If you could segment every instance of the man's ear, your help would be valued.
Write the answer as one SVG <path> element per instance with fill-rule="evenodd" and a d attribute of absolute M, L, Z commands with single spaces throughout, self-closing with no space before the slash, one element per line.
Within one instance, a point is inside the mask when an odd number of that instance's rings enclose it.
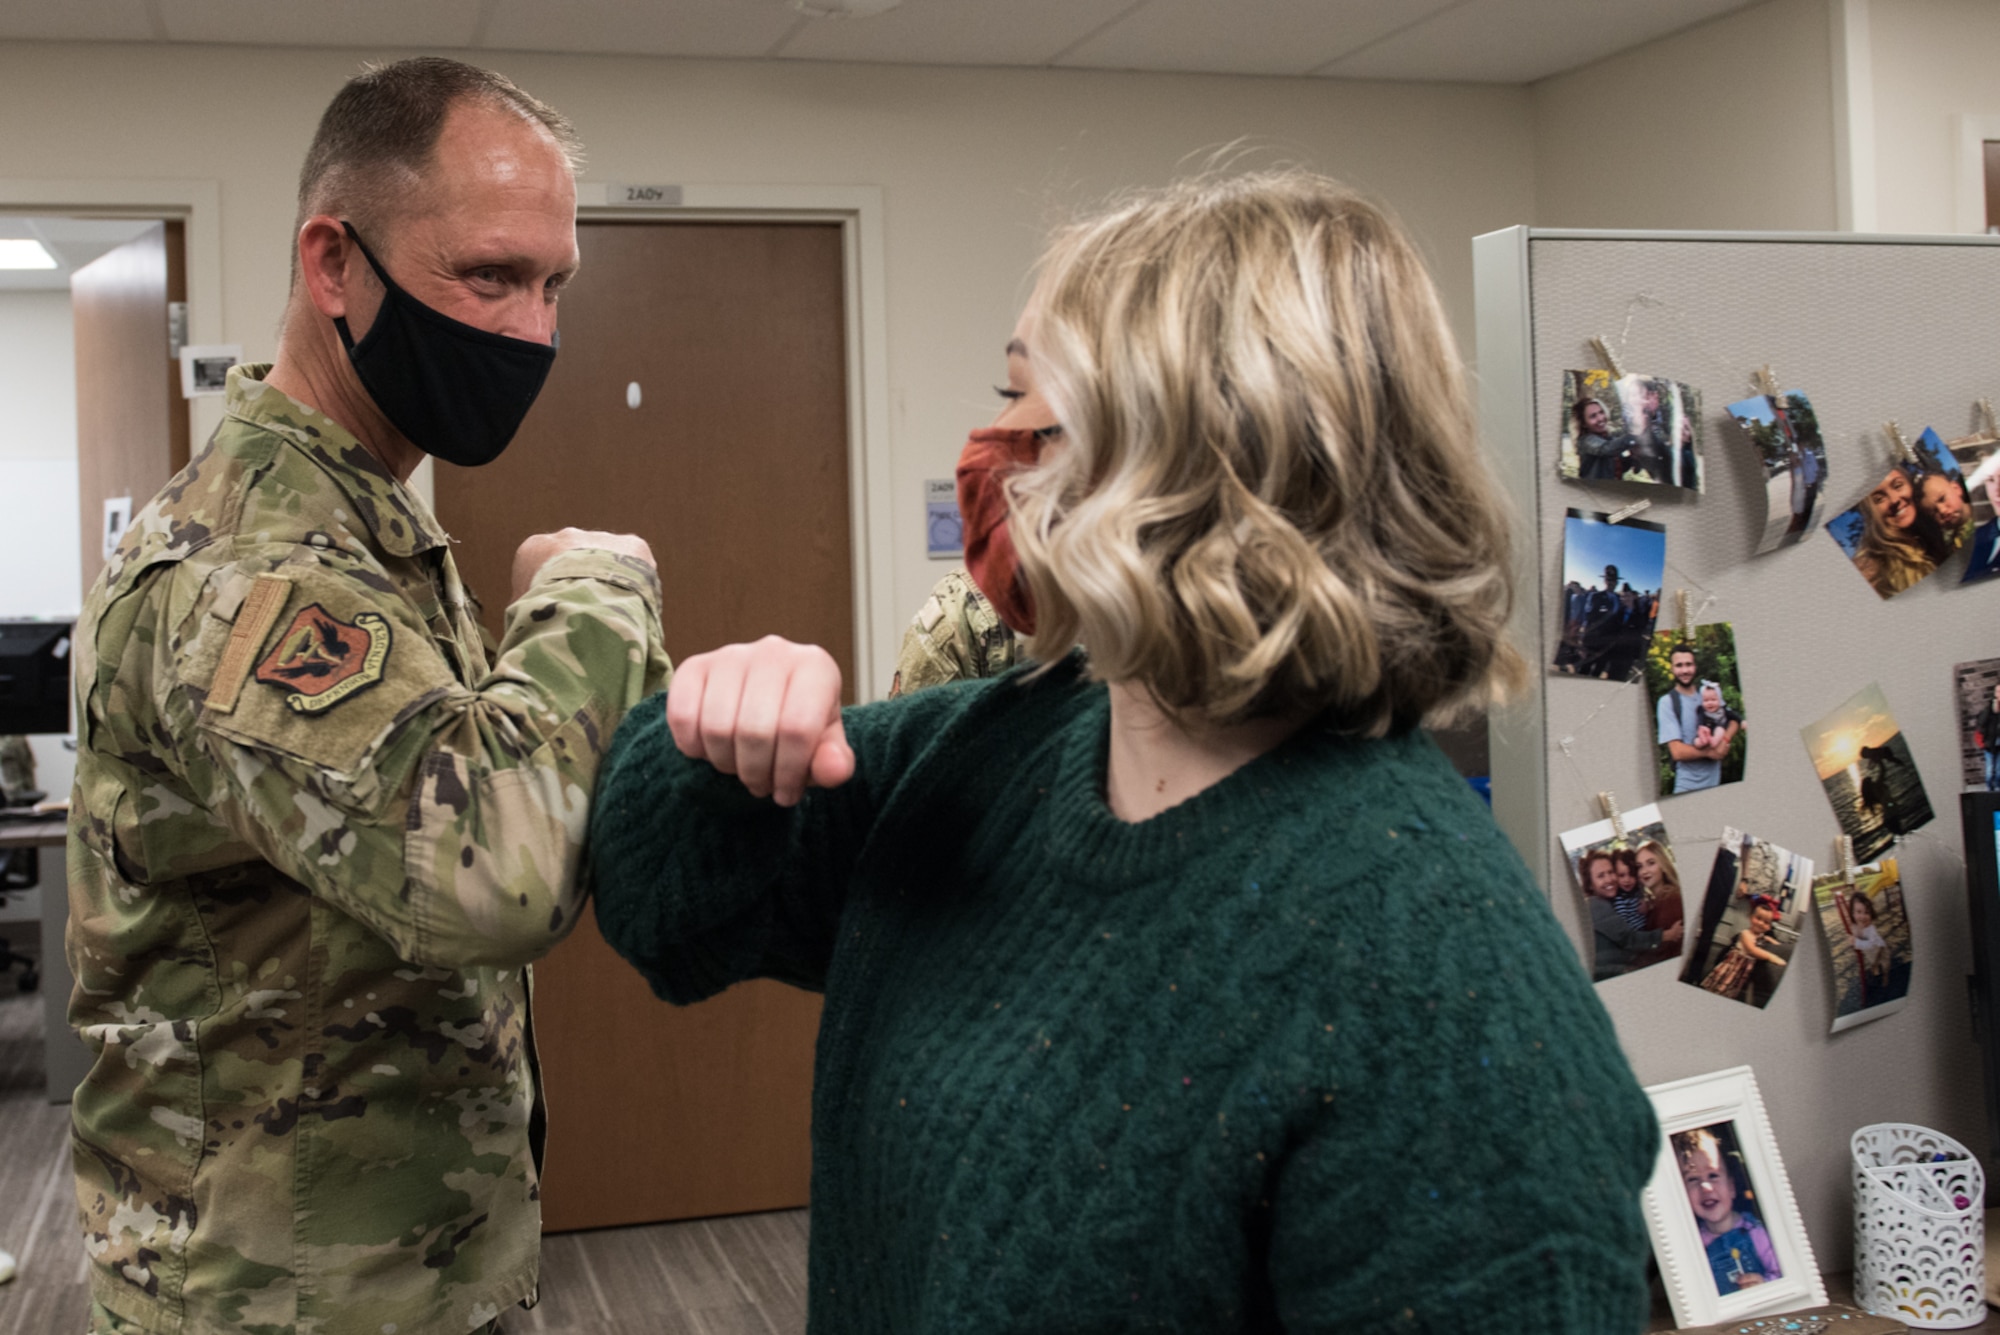
<path fill-rule="evenodd" d="M 320 314 L 330 319 L 345 317 L 350 313 L 349 266 L 358 250 L 338 220 L 328 215 L 314 215 L 302 225 L 297 238 L 300 278 L 309 298 Z"/>

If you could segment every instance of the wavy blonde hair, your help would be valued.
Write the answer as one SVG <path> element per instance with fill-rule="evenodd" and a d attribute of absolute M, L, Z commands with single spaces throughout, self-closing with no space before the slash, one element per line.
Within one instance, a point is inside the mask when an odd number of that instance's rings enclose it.
<path fill-rule="evenodd" d="M 1335 182 L 1299 171 L 1191 181 L 1136 197 L 1059 232 L 1041 261 L 1029 331 L 1031 370 L 1063 426 L 1068 445 L 1010 481 L 1011 531 L 1036 608 L 1035 656 L 1082 643 L 1097 678 L 1141 683 L 1165 709 L 1214 724 L 1317 714 L 1339 730 L 1371 736 L 1461 717 L 1520 683 L 1523 664 L 1502 637 L 1512 598 L 1507 521 L 1479 452 L 1465 374 L 1433 287 L 1415 248 L 1386 214 Z"/>
<path fill-rule="evenodd" d="M 1892 529 L 1880 515 L 1878 508 L 1863 501 L 1863 534 L 1856 547 L 1853 562 L 1879 595 L 1888 597 L 1914 586 L 1935 570 L 1937 564 L 1914 532 Z M 1913 479 L 1911 484 L 1914 492 L 1917 485 Z"/>

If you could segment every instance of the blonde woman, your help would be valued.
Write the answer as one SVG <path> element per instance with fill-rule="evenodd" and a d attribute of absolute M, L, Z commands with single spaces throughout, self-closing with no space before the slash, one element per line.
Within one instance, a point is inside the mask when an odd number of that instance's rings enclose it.
<path fill-rule="evenodd" d="M 1684 905 L 1681 886 L 1675 865 L 1665 846 L 1657 840 L 1647 840 L 1636 849 L 1637 875 L 1645 907 L 1643 925 L 1648 930 L 1662 932 L 1662 944 L 1636 961 L 1633 967 L 1637 968 L 1679 958 L 1683 946 L 1682 933 L 1670 930 L 1678 927 L 1684 931 Z"/>
<path fill-rule="evenodd" d="M 1862 501 L 1863 530 L 1852 560 L 1880 597 L 1889 598 L 1921 581 L 1936 568 L 1937 561 L 1922 539 L 1916 489 L 1908 472 L 1894 467 Z"/>
<path fill-rule="evenodd" d="M 688 1003 L 758 974 L 825 991 L 815 1088 L 809 1329 L 830 1332 L 1513 1330 L 1601 1335 L 1644 1327 L 1648 1244 L 1637 1203 L 1657 1149 L 1655 1122 L 1567 938 L 1482 805 L 1417 725 L 1474 709 L 1522 674 L 1503 640 L 1507 533 L 1480 460 L 1463 371 L 1416 250 L 1377 210 L 1321 178 L 1286 174 L 1185 185 L 1132 200 L 1056 236 L 1015 339 L 1063 445 L 1009 480 L 1010 522 L 1044 665 L 840 713 L 839 674 L 823 651 L 772 639 L 687 660 L 667 697 L 617 736 L 592 829 L 599 923 L 665 998 Z"/>

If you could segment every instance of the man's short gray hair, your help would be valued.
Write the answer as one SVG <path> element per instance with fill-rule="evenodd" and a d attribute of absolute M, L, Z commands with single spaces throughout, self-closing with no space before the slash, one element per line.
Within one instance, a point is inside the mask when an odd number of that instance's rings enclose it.
<path fill-rule="evenodd" d="M 499 74 L 444 57 L 422 56 L 367 67 L 340 89 L 323 114 L 301 170 L 295 231 L 310 215 L 338 212 L 366 229 L 388 214 L 430 164 L 449 111 L 460 102 L 473 101 L 514 113 L 548 131 L 574 172 L 582 166 L 582 145 L 568 119 Z"/>

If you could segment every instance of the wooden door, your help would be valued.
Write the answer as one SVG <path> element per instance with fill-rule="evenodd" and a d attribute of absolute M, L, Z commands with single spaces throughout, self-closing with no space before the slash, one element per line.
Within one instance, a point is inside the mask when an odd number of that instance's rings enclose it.
<path fill-rule="evenodd" d="M 130 496 L 134 512 L 145 504 L 189 458 L 189 418 L 170 344 L 168 302 L 186 300 L 181 221 L 154 224 L 139 236 L 76 271 L 71 279 L 76 371 L 82 589 L 90 590 L 103 564 L 104 501 Z"/>
<path fill-rule="evenodd" d="M 568 525 L 641 534 L 661 565 L 665 643 L 673 658 L 772 632 L 825 646 L 854 680 L 842 245 L 836 224 L 586 223 L 578 227 L 583 269 L 561 300 L 561 350 L 542 396 L 507 454 L 481 470 L 436 465 L 436 505 L 465 576 L 498 631 L 514 549 L 524 537 Z M 589 917 L 536 971 L 536 1030 L 549 1101 L 550 1137 L 543 1191 L 544 1228 L 553 1231 L 801 1206 L 808 1194 L 811 1067 L 819 998 L 768 982 L 747 983 L 691 1009 L 668 1008 L 614 955 Z"/>

